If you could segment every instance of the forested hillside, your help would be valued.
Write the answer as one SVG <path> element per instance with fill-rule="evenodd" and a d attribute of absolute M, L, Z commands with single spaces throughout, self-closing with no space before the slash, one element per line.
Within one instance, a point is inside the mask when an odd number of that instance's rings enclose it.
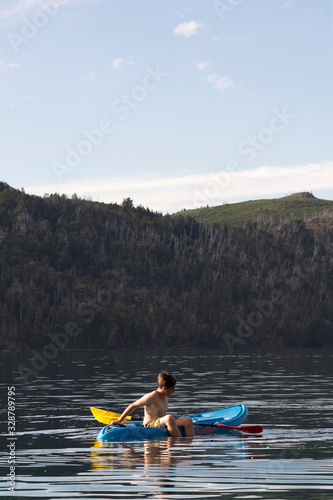
<path fill-rule="evenodd" d="M 67 348 L 111 348 L 172 346 L 215 347 L 224 348 L 231 352 L 237 348 L 289 346 L 333 346 L 332 272 L 333 252 L 331 218 L 324 218 L 308 227 L 303 220 L 295 219 L 273 226 L 263 220 L 250 222 L 239 228 L 222 225 L 201 224 L 188 216 L 165 216 L 140 206 L 135 208 L 129 197 L 120 205 L 99 203 L 56 194 L 40 197 L 28 195 L 1 182 L 0 187 L 0 344 L 2 348 L 13 349 L 41 348 L 51 342 L 56 342 Z"/>

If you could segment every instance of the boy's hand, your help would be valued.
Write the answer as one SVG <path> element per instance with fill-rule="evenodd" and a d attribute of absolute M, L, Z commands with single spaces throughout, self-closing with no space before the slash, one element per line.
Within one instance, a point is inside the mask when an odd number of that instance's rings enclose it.
<path fill-rule="evenodd" d="M 121 424 L 121 422 L 118 418 L 118 420 L 113 420 L 111 423 L 111 425 L 114 425 Z"/>

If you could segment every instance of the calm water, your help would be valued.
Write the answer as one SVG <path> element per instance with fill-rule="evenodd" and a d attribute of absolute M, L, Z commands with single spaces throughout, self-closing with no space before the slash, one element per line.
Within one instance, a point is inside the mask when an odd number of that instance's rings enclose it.
<path fill-rule="evenodd" d="M 1 462 L 2 474 L 0 497 L 8 498 L 159 499 L 216 499 L 333 500 L 333 404 L 332 400 L 333 376 L 333 351 L 283 351 L 273 354 L 226 355 L 219 351 L 180 350 L 171 352 L 142 351 L 122 352 L 62 352 L 46 365 L 28 385 L 24 385 L 16 370 L 20 363 L 29 366 L 29 355 L 1 354 L 1 393 L 3 397 L 1 439 Z M 247 423 L 260 424 L 265 428 L 261 436 L 234 435 L 200 436 L 193 439 L 166 439 L 150 442 L 122 443 L 104 446 L 95 441 L 95 437 L 102 425 L 91 417 L 89 406 L 119 411 L 142 394 L 155 388 L 156 373 L 165 368 L 178 377 L 177 391 L 170 399 L 170 409 L 176 416 L 243 402 L 249 407 Z M 7 430 L 7 386 L 16 386 L 15 492 L 9 492 L 9 454 Z"/>

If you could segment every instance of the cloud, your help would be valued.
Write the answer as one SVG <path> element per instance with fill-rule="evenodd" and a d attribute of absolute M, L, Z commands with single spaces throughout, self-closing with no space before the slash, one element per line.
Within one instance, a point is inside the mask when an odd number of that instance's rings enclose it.
<path fill-rule="evenodd" d="M 186 38 L 196 35 L 199 28 L 203 27 L 204 25 L 203 23 L 194 21 L 192 19 L 192 21 L 179 24 L 174 30 L 174 33 L 178 36 L 182 36 Z"/>
<path fill-rule="evenodd" d="M 83 74 L 83 79 L 87 81 L 88 82 L 90 82 L 94 80 L 99 74 L 98 72 L 91 72 L 89 73 L 88 73 L 84 75 Z"/>
<path fill-rule="evenodd" d="M 294 8 L 299 1 L 300 0 L 290 0 L 286 2 L 284 2 L 282 7 L 286 9 L 290 9 Z"/>
<path fill-rule="evenodd" d="M 213 89 L 219 90 L 221 92 L 225 92 L 229 88 L 235 84 L 230 77 L 223 76 L 215 73 L 210 73 L 209 75 L 203 76 L 203 80 L 204 80 L 212 85 Z M 194 60 L 193 62 L 198 72 L 209 72 L 211 65 L 209 61 Z"/>
<path fill-rule="evenodd" d="M 112 64 L 113 70 L 117 70 L 125 66 L 134 64 L 133 61 L 127 61 L 126 59 L 120 58 L 114 58 L 112 62 Z"/>
<path fill-rule="evenodd" d="M 99 0 L 57 0 L 60 6 L 78 6 L 93 5 L 97 5 L 101 3 L 101 1 Z"/>
<path fill-rule="evenodd" d="M 195 60 L 193 63 L 198 71 L 207 71 L 209 70 L 211 65 L 209 61 L 205 61 Z"/>
<path fill-rule="evenodd" d="M 4 8 L 0 8 L 0 17 L 8 20 L 12 22 L 15 21 L 21 21 L 23 16 L 28 16 L 33 14 L 38 11 L 43 10 L 43 2 L 40 0 L 11 0 L 8 5 Z M 88 5 L 95 5 L 100 4 L 100 0 L 49 0 L 50 7 L 55 13 L 60 7 L 73 6 L 78 7 Z M 48 2 L 44 3 L 47 7 Z"/>
<path fill-rule="evenodd" d="M 7 63 L 6 61 L 2 60 L 0 60 L 0 69 L 13 69 L 19 67 L 19 64 L 15 63 Z"/>
<path fill-rule="evenodd" d="M 21 15 L 29 13 L 38 7 L 40 7 L 38 0 L 12 0 L 6 8 L 1 8 L 0 13 L 1 17 L 9 19 L 14 16 Z"/>
<path fill-rule="evenodd" d="M 242 36 L 234 34 L 231 34 L 227 36 L 227 39 L 233 42 L 242 42 L 246 40 L 246 36 Z"/>
<path fill-rule="evenodd" d="M 224 92 L 229 88 L 234 85 L 234 83 L 230 78 L 230 77 L 223 76 L 213 73 L 206 76 L 205 79 L 208 83 L 212 84 L 213 89 L 219 90 L 220 92 Z"/>
<path fill-rule="evenodd" d="M 225 170 L 214 172 L 181 176 L 158 177 L 154 175 L 141 175 L 125 177 L 96 178 L 62 184 L 56 183 L 52 185 L 26 187 L 26 191 L 35 194 L 53 193 L 57 192 L 64 193 L 70 196 L 74 193 L 81 197 L 91 197 L 95 200 L 108 203 L 113 202 L 121 203 L 124 198 L 131 197 L 136 205 L 141 204 L 155 210 L 170 214 L 185 208 L 195 208 L 199 206 L 214 206 L 219 205 L 226 201 L 230 203 L 247 200 L 279 197 L 295 192 L 311 191 L 319 198 L 321 190 L 333 189 L 333 160 L 321 163 L 286 167 L 278 167 L 262 166 L 254 169 L 229 172 Z"/>

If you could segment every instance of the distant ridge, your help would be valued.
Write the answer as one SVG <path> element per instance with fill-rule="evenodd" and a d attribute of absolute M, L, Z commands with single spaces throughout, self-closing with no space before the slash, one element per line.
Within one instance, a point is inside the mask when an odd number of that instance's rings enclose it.
<path fill-rule="evenodd" d="M 285 197 L 286 198 L 291 198 L 296 199 L 294 198 L 305 199 L 303 198 L 312 199 L 316 199 L 316 198 L 312 193 L 308 192 L 301 192 L 299 193 L 295 193 Z"/>
<path fill-rule="evenodd" d="M 239 224 L 248 215 L 253 221 L 236 228 L 226 224 L 200 224 L 191 217 L 163 215 L 142 206 L 134 207 L 132 200 L 126 197 L 121 204 L 96 202 L 59 194 L 31 195 L 0 181 L 0 350 L 35 350 L 27 365 L 18 365 L 21 376 L 27 384 L 39 376 L 39 371 L 63 349 L 91 349 L 204 348 L 223 349 L 230 354 L 239 349 L 250 353 L 253 348 L 274 349 L 285 347 L 301 347 L 320 348 L 333 346 L 333 300 L 332 296 L 333 248 L 333 212 L 326 209 L 333 204 L 304 194 L 288 196 L 279 200 L 261 200 L 220 207 L 231 211 L 218 214 L 218 220 L 234 220 Z M 307 207 L 317 207 L 322 215 L 306 216 L 306 220 L 288 219 L 286 214 L 299 212 L 303 217 Z M 274 220 L 282 220 L 281 224 L 273 226 Z"/>
<path fill-rule="evenodd" d="M 178 214 L 190 216 L 199 222 L 206 222 L 215 224 L 224 223 L 236 227 L 258 220 L 262 221 L 265 219 L 274 225 L 278 225 L 283 221 L 290 219 L 300 219 L 306 221 L 309 219 L 313 223 L 315 218 L 329 217 L 333 219 L 333 201 L 316 198 L 311 192 L 299 192 L 281 198 L 271 199 L 252 200 L 241 202 L 216 206 L 185 210 L 177 213 Z"/>

